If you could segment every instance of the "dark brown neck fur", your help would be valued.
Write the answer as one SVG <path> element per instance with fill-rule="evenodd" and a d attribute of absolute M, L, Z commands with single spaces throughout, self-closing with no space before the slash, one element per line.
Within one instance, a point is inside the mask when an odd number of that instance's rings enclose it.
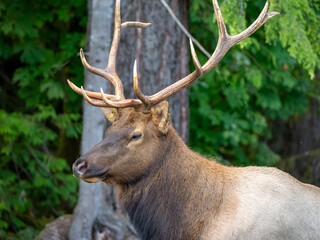
<path fill-rule="evenodd" d="M 181 239 L 194 240 L 199 239 L 202 232 L 206 226 L 204 224 L 209 218 L 218 213 L 223 193 L 224 183 L 224 174 L 220 165 L 206 159 L 189 149 L 183 142 L 171 126 L 168 135 L 164 141 L 158 156 L 157 162 L 158 164 L 149 170 L 149 174 L 141 178 L 136 182 L 132 184 L 118 186 L 118 195 L 120 202 L 129 215 L 132 222 L 143 240 L 177 240 Z M 212 209 L 216 209 L 215 213 Z"/>

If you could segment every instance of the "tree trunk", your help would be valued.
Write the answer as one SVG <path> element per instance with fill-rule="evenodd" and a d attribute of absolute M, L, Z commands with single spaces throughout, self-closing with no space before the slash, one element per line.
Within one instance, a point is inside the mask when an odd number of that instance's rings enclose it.
<path fill-rule="evenodd" d="M 320 107 L 319 100 L 310 98 L 309 111 L 297 119 L 291 119 L 291 121 L 285 122 L 276 122 L 273 131 L 273 137 L 271 145 L 272 147 L 282 158 L 278 167 L 304 182 L 313 184 L 320 187 L 320 112 Z M 316 79 L 313 81 L 318 81 L 318 85 L 320 82 L 320 74 L 316 72 Z"/>
<path fill-rule="evenodd" d="M 140 86 L 144 94 L 151 95 L 180 79 L 187 75 L 189 70 L 188 66 L 189 56 L 189 48 L 187 44 L 187 39 L 163 6 L 160 1 L 134 0 L 122 1 L 122 15 L 124 20 L 134 20 L 153 23 L 148 29 L 130 29 L 123 31 L 122 37 L 119 49 L 119 59 L 118 63 L 119 75 L 124 82 L 125 95 L 129 98 L 135 98 L 133 90 L 133 68 L 134 60 L 137 59 Z M 168 99 L 170 104 L 170 111 L 172 118 L 172 124 L 186 143 L 188 139 L 188 125 L 189 107 L 188 88 Z M 187 1 L 170 0 L 170 5 L 176 15 L 186 27 L 188 25 L 187 10 Z"/>
<path fill-rule="evenodd" d="M 142 91 L 147 95 L 155 93 L 188 74 L 188 61 L 189 52 L 186 38 L 159 1 L 137 0 L 123 0 L 121 6 L 123 21 L 133 21 L 152 22 L 152 26 L 147 29 L 127 29 L 123 31 L 118 54 L 117 71 L 123 82 L 126 98 L 134 98 L 132 79 L 133 65 L 135 58 L 138 62 L 138 69 Z M 80 185 L 78 202 L 74 212 L 73 222 L 69 234 L 70 240 L 99 239 L 135 239 L 127 233 L 134 232 L 128 222 L 122 218 L 116 201 L 114 197 L 114 189 L 104 183 L 89 184 L 81 181 Z M 103 68 L 107 65 L 108 54 L 113 34 L 114 1 L 89 0 L 88 41 L 85 51 L 88 62 L 93 66 Z M 84 100 L 83 109 L 83 131 L 81 143 L 81 154 L 85 153 L 102 139 L 106 124 L 105 119 L 100 109 L 92 106 Z M 185 142 L 188 138 L 188 113 L 189 103 L 187 89 L 169 99 L 172 123 Z M 106 80 L 85 72 L 85 89 L 93 91 L 99 91 L 100 87 L 106 88 Z M 187 1 L 171 0 L 170 5 L 179 19 L 187 26 Z M 107 92 L 114 92 L 109 83 Z"/>
<path fill-rule="evenodd" d="M 91 65 L 102 68 L 106 67 L 106 52 L 110 45 L 110 36 L 112 33 L 112 28 L 111 23 L 113 18 L 112 1 L 92 0 L 88 1 L 89 18 L 87 28 L 87 35 L 88 39 L 85 53 L 88 61 Z M 92 239 L 92 226 L 100 210 L 104 207 L 105 203 L 103 193 L 102 183 L 91 184 L 80 181 L 79 196 L 77 205 L 74 211 L 74 216 L 69 235 L 70 240 Z M 81 144 L 81 155 L 85 153 L 102 139 L 106 120 L 100 109 L 89 105 L 84 99 L 83 104 L 83 128 Z M 86 71 L 84 83 L 85 89 L 93 91 L 106 86 L 106 82 L 99 77 L 91 74 Z"/>

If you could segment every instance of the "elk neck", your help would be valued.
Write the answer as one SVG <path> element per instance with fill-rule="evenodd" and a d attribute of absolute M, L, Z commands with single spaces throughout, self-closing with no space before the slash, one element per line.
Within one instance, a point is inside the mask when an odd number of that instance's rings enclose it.
<path fill-rule="evenodd" d="M 161 150 L 158 155 L 157 164 L 153 166 L 145 176 L 141 178 L 133 184 L 125 184 L 117 186 L 118 197 L 122 206 L 123 206 L 142 239 L 156 240 L 157 239 L 198 239 L 206 227 L 205 225 L 212 216 L 218 214 L 223 199 L 225 183 L 225 174 L 224 167 L 214 161 L 210 161 L 189 149 L 171 126 L 167 136 L 161 146 Z"/>

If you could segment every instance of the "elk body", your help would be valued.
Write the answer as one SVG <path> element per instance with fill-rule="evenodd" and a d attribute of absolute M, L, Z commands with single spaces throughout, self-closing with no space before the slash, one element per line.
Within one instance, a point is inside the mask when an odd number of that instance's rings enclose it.
<path fill-rule="evenodd" d="M 131 22 L 120 23 L 120 1 L 116 0 L 115 33 L 110 53 L 107 69 L 98 69 L 88 65 L 81 50 L 81 59 L 86 69 L 109 80 L 115 86 L 115 95 L 85 91 L 68 81 L 69 85 L 78 93 L 83 95 L 90 103 L 101 108 L 112 125 L 107 130 L 103 140 L 75 162 L 73 166 L 74 175 L 88 182 L 104 181 L 116 186 L 119 201 L 128 214 L 142 239 L 190 240 L 267 239 L 308 239 L 313 240 L 320 239 L 320 188 L 301 183 L 289 175 L 275 168 L 259 167 L 246 167 L 242 168 L 228 167 L 209 160 L 190 150 L 183 142 L 170 124 L 169 104 L 163 100 L 186 87 L 212 69 L 232 46 L 252 34 L 266 21 L 278 13 L 274 12 L 267 13 L 268 2 L 256 21 L 246 30 L 235 36 L 228 36 L 217 1 L 213 0 L 220 35 L 217 48 L 206 64 L 201 67 L 191 43 L 192 57 L 196 68 L 194 72 L 151 97 L 143 95 L 139 89 L 136 66 L 134 64 L 134 90 L 138 99 L 124 99 L 121 81 L 115 71 L 116 56 L 121 30 L 127 27 L 145 27 L 150 24 Z"/>

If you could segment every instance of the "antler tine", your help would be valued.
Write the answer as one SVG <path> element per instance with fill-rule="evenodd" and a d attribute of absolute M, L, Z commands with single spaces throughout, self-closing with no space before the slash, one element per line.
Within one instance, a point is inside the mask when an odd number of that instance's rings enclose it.
<path fill-rule="evenodd" d="M 119 101 L 112 101 L 106 98 L 102 88 L 101 87 L 100 93 L 103 100 L 106 104 L 108 107 L 119 108 L 134 107 L 143 105 L 141 104 L 143 103 L 139 100 L 135 99 L 126 99 Z"/>
<path fill-rule="evenodd" d="M 146 28 L 150 26 L 152 24 L 150 23 L 146 23 L 131 21 L 127 21 L 129 22 L 125 22 L 121 24 L 121 28 Z"/>
<path fill-rule="evenodd" d="M 82 47 L 80 50 L 80 58 L 82 63 L 86 70 L 87 70 L 96 75 L 98 75 L 105 78 L 106 77 L 106 73 L 104 70 L 97 68 L 91 66 L 91 64 L 90 66 L 86 60 Z"/>
<path fill-rule="evenodd" d="M 134 63 L 133 76 L 133 83 L 135 95 L 140 99 L 145 106 L 146 110 L 147 109 L 151 107 L 152 107 L 152 102 L 148 97 L 143 94 L 142 93 L 139 88 L 139 84 L 137 70 L 137 63 L 136 59 Z"/>
<path fill-rule="evenodd" d="M 198 76 L 199 74 L 199 77 L 201 77 L 203 73 L 201 65 L 201 63 L 200 63 L 195 51 L 192 40 L 190 39 L 189 39 L 191 54 L 194 64 L 196 68 L 196 72 Z"/>
<path fill-rule="evenodd" d="M 117 80 L 113 75 L 106 71 L 105 70 L 94 67 L 93 67 L 87 63 L 89 62 L 87 62 L 82 49 L 80 49 L 80 58 L 84 67 L 93 74 L 98 75 L 108 80 L 115 88 L 115 97 L 112 97 L 117 99 L 117 100 L 125 98 L 123 96 L 122 89 L 119 89 L 118 85 L 119 85 Z"/>
<path fill-rule="evenodd" d="M 114 22 L 115 20 L 114 27 L 114 34 L 112 44 L 110 49 L 108 65 L 106 69 L 107 70 L 116 74 L 116 58 L 119 44 L 121 36 L 121 22 L 120 5 L 121 1 L 120 0 L 116 0 L 115 7 L 115 17 Z"/>
<path fill-rule="evenodd" d="M 96 101 L 93 100 L 89 97 L 88 96 L 82 86 L 81 87 L 81 91 L 83 96 L 88 102 L 89 103 L 92 105 L 99 107 L 110 107 L 107 104 L 100 100 L 96 100 Z"/>
<path fill-rule="evenodd" d="M 269 4 L 269 2 L 267 1 L 262 11 L 257 19 L 245 30 L 239 34 L 236 35 L 232 37 L 235 42 L 234 44 L 235 44 L 248 37 L 251 35 L 258 29 L 269 19 L 276 15 L 280 14 L 280 13 L 275 11 L 268 13 L 267 12 Z"/>
<path fill-rule="evenodd" d="M 219 5 L 217 1 L 218 0 L 213 0 L 213 5 L 217 21 L 219 32 L 219 40 L 222 40 L 224 38 L 228 38 L 229 36 L 227 32 L 225 24 L 221 13 Z"/>
<path fill-rule="evenodd" d="M 142 105 L 142 103 L 140 100 L 132 99 L 127 99 L 119 101 L 112 101 L 106 98 L 107 94 L 104 94 L 104 93 L 101 87 L 100 97 L 104 101 L 98 100 L 92 100 L 87 94 L 88 91 L 85 91 L 81 85 L 81 92 L 83 96 L 91 105 L 99 107 L 108 107 L 119 108 L 134 107 Z"/>
<path fill-rule="evenodd" d="M 96 92 L 92 92 L 90 91 L 84 90 L 86 94 L 88 97 L 101 100 L 101 94 Z M 74 91 L 80 95 L 83 95 L 81 88 L 77 87 L 77 86 L 67 79 L 68 84 Z M 105 94 L 105 96 L 109 99 L 113 101 L 116 101 L 117 99 L 115 95 Z"/>
<path fill-rule="evenodd" d="M 120 5 L 121 1 L 120 0 L 116 0 L 115 5 L 115 17 L 113 41 L 112 42 L 109 54 L 108 64 L 106 68 L 104 70 L 110 74 L 110 76 L 112 76 L 114 84 L 113 84 L 115 88 L 115 95 L 120 96 L 118 97 L 122 100 L 124 99 L 122 82 L 116 72 L 116 60 L 118 48 L 121 36 L 121 22 Z"/>

